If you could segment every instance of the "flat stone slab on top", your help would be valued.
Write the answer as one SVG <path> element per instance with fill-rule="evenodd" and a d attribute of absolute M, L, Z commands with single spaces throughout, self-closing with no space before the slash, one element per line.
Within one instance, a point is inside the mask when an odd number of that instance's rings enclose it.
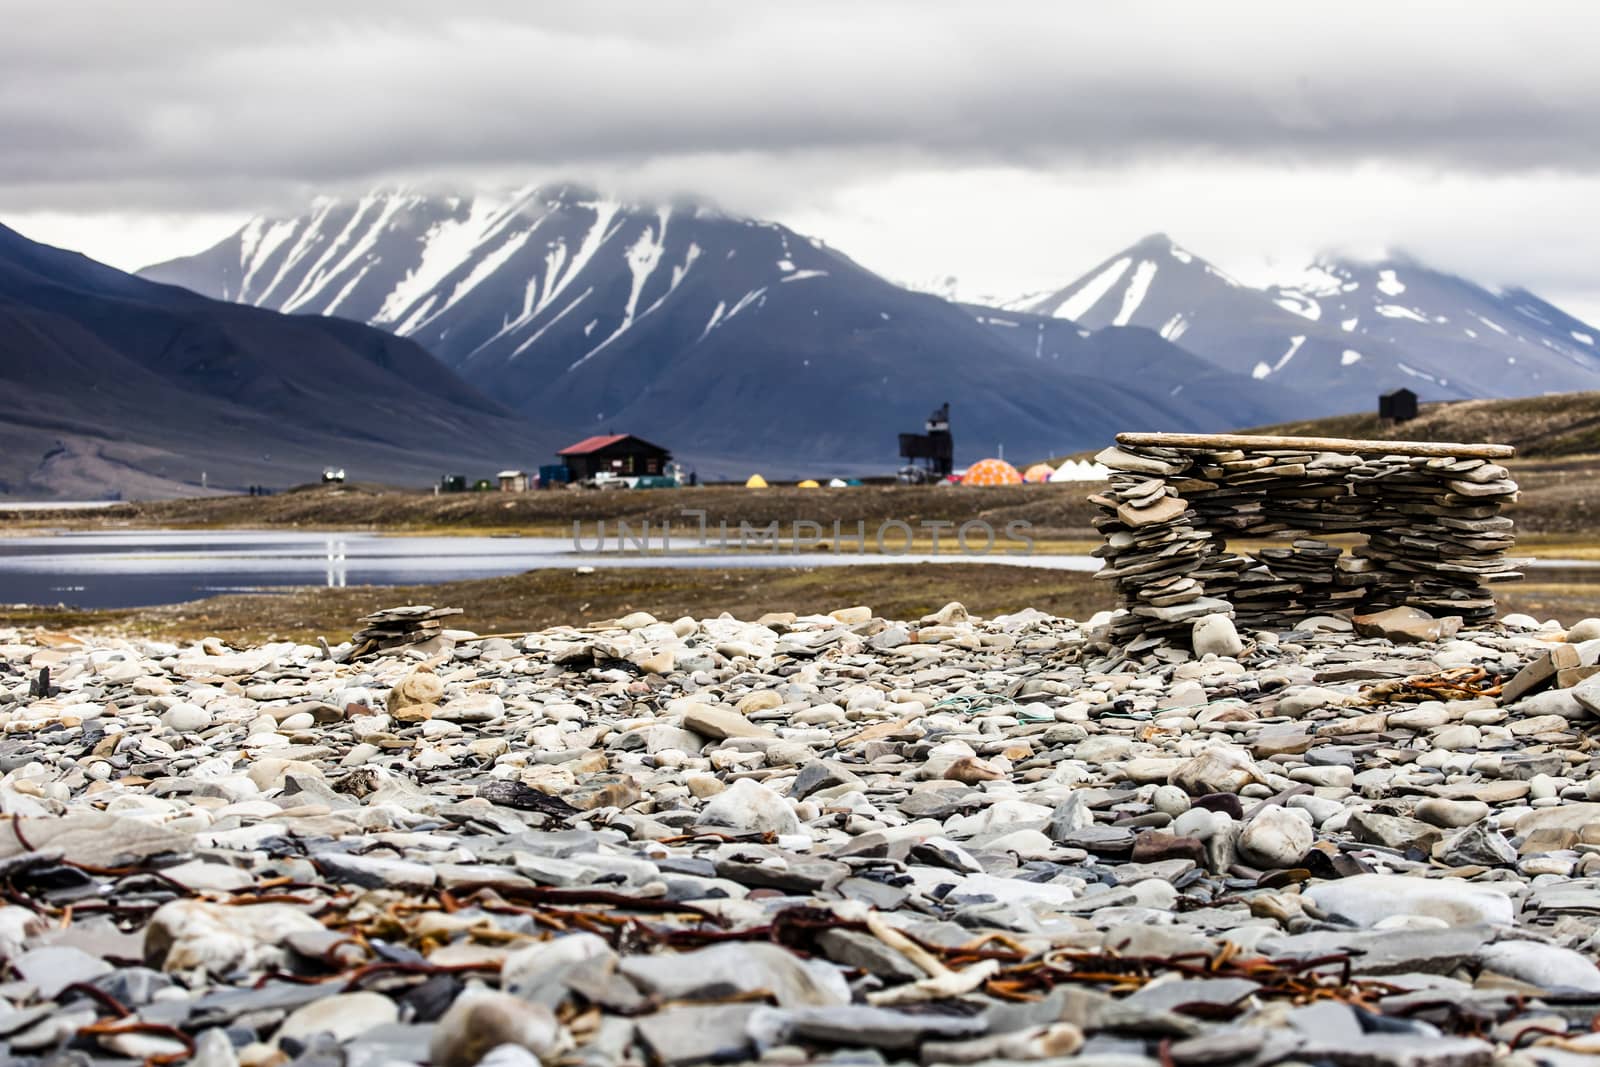
<path fill-rule="evenodd" d="M 1509 445 L 1350 439 L 1313 437 L 1230 434 L 1205 434 L 1124 432 L 1117 435 L 1117 443 L 1121 445 L 1183 449 L 1291 450 L 1359 454 L 1486 459 L 1505 459 L 1515 457 L 1515 448 Z"/>

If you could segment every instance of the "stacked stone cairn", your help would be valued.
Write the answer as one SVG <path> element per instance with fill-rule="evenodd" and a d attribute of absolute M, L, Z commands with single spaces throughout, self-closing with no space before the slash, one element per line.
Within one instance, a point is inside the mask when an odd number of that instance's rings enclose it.
<path fill-rule="evenodd" d="M 365 627 L 351 636 L 351 647 L 347 659 L 357 659 L 411 646 L 419 646 L 441 637 L 443 633 L 443 619 L 462 613 L 462 609 L 424 605 L 409 605 L 379 610 L 362 618 Z"/>
<path fill-rule="evenodd" d="M 1124 613 L 1113 618 L 1111 640 L 1120 645 L 1154 643 L 1187 634 L 1198 617 L 1222 613 L 1254 629 L 1284 628 L 1309 615 L 1348 609 L 1362 614 L 1406 606 L 1472 623 L 1494 618 L 1494 599 L 1486 585 L 1522 577 L 1505 553 L 1513 547 L 1512 521 L 1498 512 L 1517 495 L 1517 486 L 1499 460 L 1514 454 L 1509 446 L 1224 435 L 1123 434 L 1096 459 L 1112 470 L 1108 490 L 1090 498 L 1102 511 L 1094 521 L 1106 542 L 1093 553 L 1107 562 L 1099 577 L 1112 582 Z M 1229 549 L 1229 538 L 1286 542 L 1245 554 Z M 1349 553 L 1324 539 L 1340 535 L 1364 537 Z"/>

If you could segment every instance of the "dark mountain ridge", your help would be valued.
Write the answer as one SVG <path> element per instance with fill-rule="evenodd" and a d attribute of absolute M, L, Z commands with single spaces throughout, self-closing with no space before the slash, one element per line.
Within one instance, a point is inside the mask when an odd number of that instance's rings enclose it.
<path fill-rule="evenodd" d="M 325 463 L 343 466 L 354 476 L 424 482 L 459 463 L 473 462 L 476 468 L 539 462 L 564 434 L 538 431 L 463 382 L 415 343 L 346 319 L 288 315 L 212 300 L 178 287 L 158 284 L 38 243 L 0 225 L 0 377 L 11 400 L 0 419 L 5 454 L 0 463 L 0 492 L 16 495 L 178 494 L 206 486 L 285 485 L 315 479 Z"/>

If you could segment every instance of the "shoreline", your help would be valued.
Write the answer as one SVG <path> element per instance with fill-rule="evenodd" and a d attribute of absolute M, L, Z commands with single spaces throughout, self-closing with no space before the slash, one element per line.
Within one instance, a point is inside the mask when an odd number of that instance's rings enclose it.
<path fill-rule="evenodd" d="M 952 560 L 938 563 L 866 562 L 825 566 L 633 567 L 597 568 L 588 574 L 573 566 L 539 568 L 514 575 L 419 585 L 292 586 L 233 593 L 169 604 L 127 608 L 83 609 L 69 606 L 0 604 L 0 626 L 76 629 L 176 640 L 198 640 L 208 637 L 245 641 L 340 639 L 357 629 L 360 615 L 400 603 L 424 603 L 464 608 L 461 626 L 485 634 L 572 622 L 589 623 L 643 609 L 664 617 L 727 611 L 755 616 L 771 612 L 819 610 L 830 601 L 869 603 L 904 615 L 925 614 L 954 599 L 964 602 L 977 614 L 992 615 L 1035 608 L 1078 620 L 1114 606 L 1110 587 L 1086 571 Z M 1600 616 L 1600 567 L 1582 560 L 1577 567 L 1532 568 L 1529 579 L 1497 587 L 1497 613 L 1522 612 L 1540 619 Z"/>

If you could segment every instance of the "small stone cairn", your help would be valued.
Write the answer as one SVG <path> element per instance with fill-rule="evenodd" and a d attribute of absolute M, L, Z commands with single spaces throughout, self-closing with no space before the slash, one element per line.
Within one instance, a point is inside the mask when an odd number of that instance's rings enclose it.
<path fill-rule="evenodd" d="M 351 648 L 345 659 L 353 660 L 395 649 L 421 645 L 440 637 L 443 632 L 442 619 L 462 613 L 462 609 L 424 605 L 410 605 L 379 610 L 360 619 L 366 626 L 351 636 Z"/>
<path fill-rule="evenodd" d="M 1512 522 L 1499 509 L 1517 497 L 1517 485 L 1496 461 L 1514 455 L 1511 446 L 1226 435 L 1124 433 L 1096 459 L 1112 470 L 1108 491 L 1089 498 L 1102 512 L 1094 519 L 1106 542 L 1093 553 L 1107 561 L 1098 577 L 1112 582 L 1125 613 L 1114 618 L 1110 638 L 1119 645 L 1152 644 L 1187 632 L 1197 618 L 1219 613 L 1256 628 L 1284 627 L 1312 614 L 1348 609 L 1366 613 L 1407 606 L 1476 623 L 1495 616 L 1488 584 L 1522 577 L 1505 553 L 1513 546 Z M 1244 555 L 1229 549 L 1228 537 L 1290 542 Z M 1321 538 L 1351 533 L 1366 538 L 1348 554 Z"/>

